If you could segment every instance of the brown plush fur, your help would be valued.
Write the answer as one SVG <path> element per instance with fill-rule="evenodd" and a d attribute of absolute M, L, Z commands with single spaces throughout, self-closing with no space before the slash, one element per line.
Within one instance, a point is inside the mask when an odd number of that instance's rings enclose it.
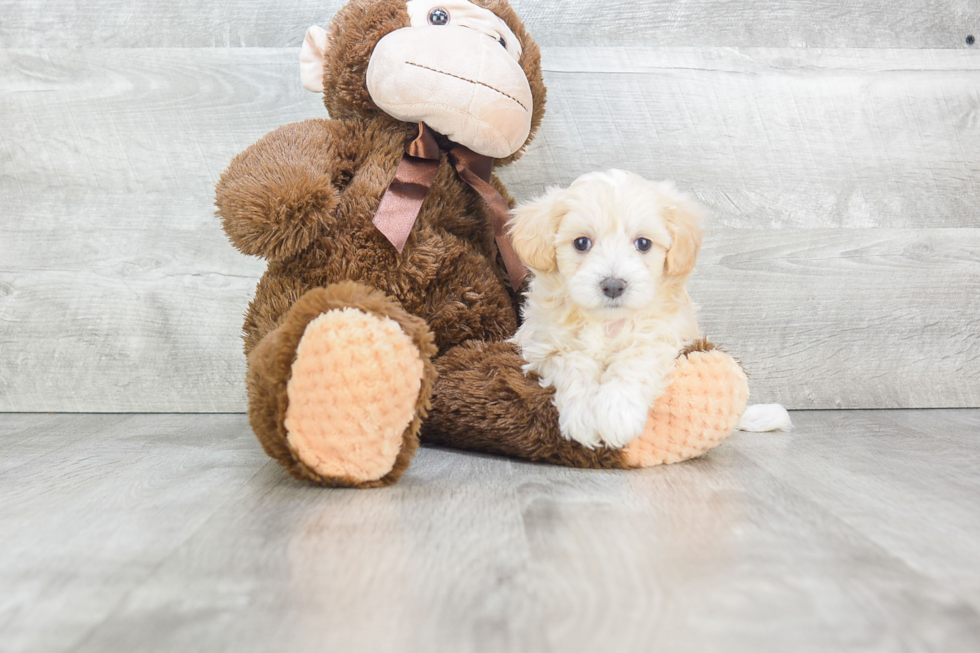
<path fill-rule="evenodd" d="M 403 254 L 399 254 L 371 222 L 408 142 L 417 135 L 417 126 L 396 121 L 376 108 L 366 90 L 365 75 L 371 52 L 382 36 L 409 23 L 404 0 L 352 0 L 338 13 L 330 27 L 331 47 L 324 78 L 324 102 L 334 120 L 310 120 L 283 127 L 269 134 L 234 159 L 217 186 L 218 213 L 230 241 L 244 253 L 269 259 L 269 266 L 259 284 L 244 324 L 250 423 L 267 453 L 295 475 L 321 484 L 364 487 L 394 483 L 407 466 L 418 445 L 419 426 L 428 404 L 435 373 L 429 358 L 468 341 L 500 341 L 512 335 L 517 326 L 516 300 L 498 256 L 489 211 L 481 198 L 457 176 L 445 156 Z M 403 448 L 394 469 L 380 481 L 360 484 L 344 479 L 321 477 L 298 460 L 287 444 L 283 421 L 288 401 L 286 389 L 298 344 L 308 323 L 323 311 L 351 306 L 396 320 L 414 340 L 427 362 L 416 417 L 405 434 Z M 534 99 L 531 139 L 544 113 L 545 91 L 541 75 L 539 50 L 505 0 L 476 1 L 503 18 L 523 43 L 522 66 L 528 77 Z M 503 185 L 494 176 L 491 183 L 512 203 Z M 506 164 L 519 158 L 524 149 L 497 164 Z"/>

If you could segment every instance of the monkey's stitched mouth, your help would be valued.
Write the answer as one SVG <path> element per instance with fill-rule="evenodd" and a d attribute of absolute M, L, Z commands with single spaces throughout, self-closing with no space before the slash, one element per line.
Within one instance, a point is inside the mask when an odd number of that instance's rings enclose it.
<path fill-rule="evenodd" d="M 518 100 L 512 96 L 500 90 L 485 83 L 476 80 L 472 80 L 458 75 L 436 69 L 417 63 L 406 61 L 406 64 L 440 74 L 485 87 L 511 100 L 516 103 L 527 112 L 528 108 Z"/>

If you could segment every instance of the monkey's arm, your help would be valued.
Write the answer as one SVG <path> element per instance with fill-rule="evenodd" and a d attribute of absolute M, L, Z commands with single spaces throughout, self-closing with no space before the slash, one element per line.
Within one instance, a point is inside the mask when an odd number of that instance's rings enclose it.
<path fill-rule="evenodd" d="M 217 213 L 230 240 L 243 253 L 271 259 L 286 257 L 297 253 L 309 245 L 332 221 L 339 199 L 335 181 L 340 163 L 349 164 L 338 150 L 343 147 L 348 126 L 344 122 L 327 120 L 309 120 L 281 127 L 267 135 L 234 158 L 216 186 Z"/>

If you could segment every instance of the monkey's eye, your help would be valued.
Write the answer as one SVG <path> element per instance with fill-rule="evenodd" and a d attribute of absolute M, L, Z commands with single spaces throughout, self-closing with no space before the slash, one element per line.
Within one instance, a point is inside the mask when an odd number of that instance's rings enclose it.
<path fill-rule="evenodd" d="M 428 16 L 428 21 L 430 25 L 437 26 L 446 26 L 450 21 L 450 14 L 445 8 L 438 7 L 431 10 Z"/>
<path fill-rule="evenodd" d="M 576 239 L 573 243 L 575 249 L 580 252 L 585 252 L 591 249 L 592 245 L 592 241 L 586 237 L 581 237 Z"/>
<path fill-rule="evenodd" d="M 636 248 L 641 252 L 646 252 L 650 250 L 652 246 L 652 242 L 648 239 L 644 238 L 639 238 L 634 243 Z"/>

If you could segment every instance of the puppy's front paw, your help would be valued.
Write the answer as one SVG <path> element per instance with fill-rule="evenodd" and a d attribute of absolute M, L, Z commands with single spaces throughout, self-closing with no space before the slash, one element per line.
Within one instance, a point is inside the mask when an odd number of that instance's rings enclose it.
<path fill-rule="evenodd" d="M 610 448 L 622 448 L 641 435 L 645 427 L 650 407 L 644 399 L 616 385 L 602 386 L 594 399 L 593 410 L 596 427 L 604 443 Z"/>
<path fill-rule="evenodd" d="M 595 416 L 588 401 L 569 401 L 559 406 L 559 424 L 562 435 L 567 439 L 575 441 L 589 448 L 594 448 L 601 445 L 601 439 L 596 427 Z"/>

